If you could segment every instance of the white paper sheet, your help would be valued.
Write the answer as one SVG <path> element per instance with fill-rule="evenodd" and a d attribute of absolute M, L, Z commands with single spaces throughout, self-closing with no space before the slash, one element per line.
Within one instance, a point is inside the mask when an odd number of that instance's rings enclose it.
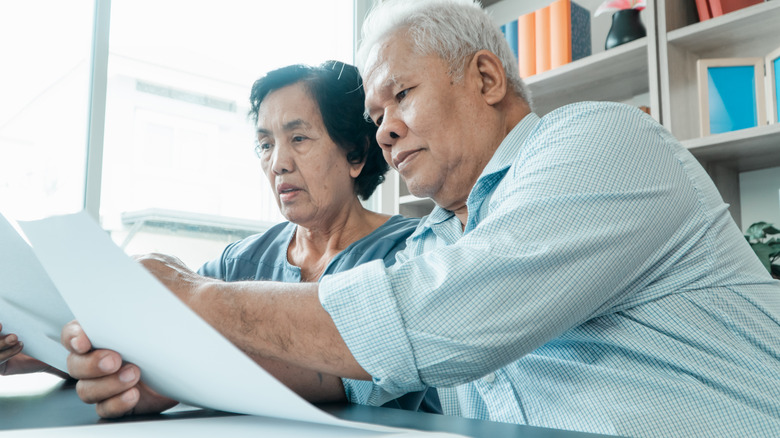
<path fill-rule="evenodd" d="M 85 212 L 20 223 L 39 259 L 95 346 L 120 352 L 124 359 L 141 367 L 143 380 L 161 394 L 191 405 L 232 412 L 338 425 L 359 425 L 332 416 L 311 405 L 274 378 L 194 313 L 141 266 L 126 255 Z"/>
<path fill-rule="evenodd" d="M 60 333 L 63 325 L 75 318 L 53 284 L 14 222 L 0 213 L 0 322 L 3 326 L 3 334 L 15 333 L 24 344 L 23 352 L 61 370 L 66 371 L 67 350 L 60 344 Z"/>
<path fill-rule="evenodd" d="M 205 438 L 228 437 L 232 438 L 255 437 L 293 438 L 308 437 L 357 438 L 381 437 L 394 438 L 454 438 L 463 436 L 442 433 L 405 430 L 398 430 L 394 432 L 381 432 L 287 421 L 278 419 L 250 416 L 233 416 L 197 419 L 165 420 L 144 422 L 110 423 L 98 425 L 56 428 L 2 431 L 2 436 L 10 438 L 28 438 L 44 436 L 48 438 L 102 438 L 108 436 L 114 438 L 167 438 L 172 437 Z"/>

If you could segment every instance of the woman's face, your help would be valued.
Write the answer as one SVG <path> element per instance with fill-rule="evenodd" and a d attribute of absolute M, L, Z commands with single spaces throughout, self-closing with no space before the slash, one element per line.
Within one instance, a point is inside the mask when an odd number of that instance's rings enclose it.
<path fill-rule="evenodd" d="M 318 106 L 301 82 L 270 92 L 259 106 L 257 128 L 258 149 L 263 170 L 269 181 L 282 214 L 290 221 L 308 228 L 327 227 L 346 205 L 355 200 L 354 181 L 364 165 L 348 163 L 345 152 L 337 146 L 329 136 L 323 122 Z"/>

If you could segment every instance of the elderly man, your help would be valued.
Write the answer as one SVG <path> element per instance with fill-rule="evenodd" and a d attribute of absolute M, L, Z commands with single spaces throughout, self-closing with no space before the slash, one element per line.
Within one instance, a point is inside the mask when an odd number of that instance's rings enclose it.
<path fill-rule="evenodd" d="M 780 283 L 772 280 L 748 247 L 711 181 L 696 161 L 668 132 L 639 110 L 612 103 L 580 103 L 558 109 L 542 118 L 535 115 L 502 35 L 473 0 L 385 1 L 367 19 L 360 53 L 368 114 L 379 127 L 377 138 L 385 156 L 416 196 L 430 196 L 438 206 L 418 227 L 392 269 L 376 262 L 324 278 L 320 284 L 222 283 L 198 277 L 167 258 L 149 258 L 143 263 L 194 310 L 260 363 L 288 364 L 296 372 L 276 374 L 288 384 L 296 373 L 320 373 L 326 383 L 340 377 L 374 380 L 369 391 L 324 384 L 304 393 L 311 400 L 342 398 L 377 405 L 399 394 L 437 386 L 445 414 L 566 429 L 636 436 L 779 435 L 780 427 Z M 94 350 L 76 323 L 63 329 L 63 343 L 72 350 L 68 369 L 79 379 L 79 395 L 106 416 L 154 410 L 160 397 L 138 383 L 141 371 L 110 350 Z"/>

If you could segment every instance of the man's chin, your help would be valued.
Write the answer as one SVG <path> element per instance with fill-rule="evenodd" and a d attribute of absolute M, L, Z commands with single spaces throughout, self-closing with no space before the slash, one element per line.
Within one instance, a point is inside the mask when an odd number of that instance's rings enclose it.
<path fill-rule="evenodd" d="M 421 198 L 431 198 L 433 194 L 431 189 L 427 186 L 419 181 L 413 178 L 407 179 L 408 178 L 403 178 L 409 193 L 416 197 Z"/>

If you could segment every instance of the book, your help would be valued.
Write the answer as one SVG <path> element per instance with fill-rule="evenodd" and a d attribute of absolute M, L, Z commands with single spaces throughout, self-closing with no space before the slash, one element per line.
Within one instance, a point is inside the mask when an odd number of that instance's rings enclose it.
<path fill-rule="evenodd" d="M 535 44 L 536 66 L 536 74 L 541 73 L 551 69 L 551 56 L 550 33 L 550 6 L 535 11 Z"/>
<path fill-rule="evenodd" d="M 533 12 L 522 15 L 518 19 L 518 61 L 520 76 L 526 78 L 536 73 L 536 56 L 535 14 Z"/>
<path fill-rule="evenodd" d="M 505 37 L 509 43 L 510 49 L 516 60 L 518 57 L 518 20 L 513 20 L 505 24 Z"/>
<path fill-rule="evenodd" d="M 570 0 L 557 0 L 550 5 L 551 59 L 551 67 L 554 68 L 585 57 L 591 55 L 591 33 L 590 26 L 591 22 L 589 10 Z"/>
<path fill-rule="evenodd" d="M 571 43 L 572 61 L 573 61 L 592 55 L 591 22 L 591 14 L 589 10 L 573 1 L 571 3 Z"/>
<path fill-rule="evenodd" d="M 716 17 L 750 6 L 764 2 L 764 0 L 708 0 L 712 17 Z"/>
<path fill-rule="evenodd" d="M 710 8 L 708 0 L 696 0 L 696 5 L 699 18 L 700 22 L 705 21 L 712 18 L 712 14 Z"/>
<path fill-rule="evenodd" d="M 571 42 L 571 0 L 556 0 L 549 6 L 550 28 L 550 68 L 555 68 L 566 64 L 572 61 Z"/>

